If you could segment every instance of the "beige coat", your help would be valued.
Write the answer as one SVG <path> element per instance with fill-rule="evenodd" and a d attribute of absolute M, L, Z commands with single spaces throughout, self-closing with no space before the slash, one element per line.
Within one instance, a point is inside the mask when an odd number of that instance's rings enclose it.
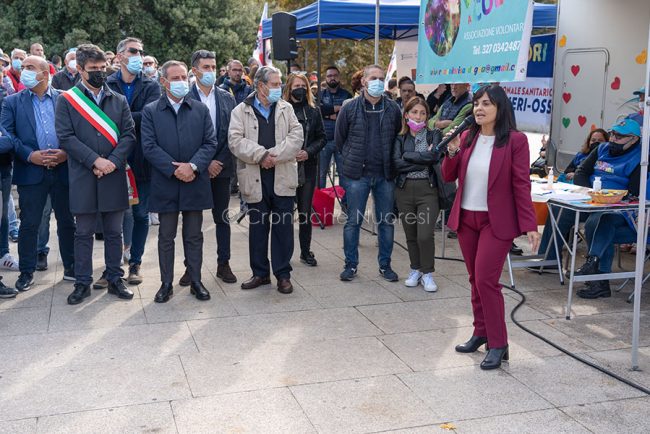
<path fill-rule="evenodd" d="M 275 126 L 275 141 L 276 145 L 268 150 L 258 143 L 258 121 L 252 106 L 254 94 L 233 109 L 228 133 L 230 150 L 237 159 L 237 172 L 239 187 L 243 200 L 249 203 L 256 203 L 262 201 L 262 192 L 260 170 L 266 170 L 261 168 L 260 163 L 267 153 L 276 155 L 274 191 L 277 196 L 295 196 L 298 183 L 296 156 L 303 144 L 303 130 L 290 104 L 282 100 L 277 102 L 274 114 Z"/>

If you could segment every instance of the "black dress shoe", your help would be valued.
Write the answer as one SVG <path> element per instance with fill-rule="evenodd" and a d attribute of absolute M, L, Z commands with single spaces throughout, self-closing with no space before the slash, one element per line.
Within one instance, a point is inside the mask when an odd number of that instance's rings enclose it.
<path fill-rule="evenodd" d="M 300 262 L 310 266 L 317 266 L 317 261 L 314 255 L 311 251 L 306 254 L 301 254 L 300 258 Z"/>
<path fill-rule="evenodd" d="M 166 303 L 173 295 L 173 285 L 170 283 L 163 283 L 158 291 L 155 296 L 154 301 L 157 303 Z"/>
<path fill-rule="evenodd" d="M 33 277 L 33 273 L 25 272 L 21 272 L 17 281 L 16 280 L 15 288 L 22 292 L 26 291 L 30 289 L 34 282 Z"/>
<path fill-rule="evenodd" d="M 228 262 L 224 264 L 218 264 L 217 269 L 216 276 L 226 283 L 236 283 L 237 279 L 230 267 Z"/>
<path fill-rule="evenodd" d="M 179 285 L 185 287 L 190 286 L 191 282 L 191 280 L 188 269 L 186 268 L 184 273 L 182 277 L 181 277 L 179 281 Z"/>
<path fill-rule="evenodd" d="M 127 299 L 129 300 L 133 298 L 134 294 L 131 290 L 126 287 L 122 279 L 120 277 L 117 281 L 113 282 L 109 282 L 108 287 L 108 293 L 113 294 L 117 296 L 122 299 Z"/>
<path fill-rule="evenodd" d="M 36 270 L 39 271 L 44 271 L 48 269 L 48 263 L 47 259 L 48 255 L 47 253 L 38 253 L 37 258 Z"/>
<path fill-rule="evenodd" d="M 293 287 L 289 278 L 280 278 L 282 279 L 278 279 L 277 285 L 277 289 L 279 293 L 285 294 L 289 294 L 293 292 Z"/>
<path fill-rule="evenodd" d="M 487 337 L 472 336 L 468 341 L 462 344 L 457 345 L 455 348 L 456 351 L 462 353 L 469 353 L 476 352 L 480 346 L 487 343 Z"/>
<path fill-rule="evenodd" d="M 195 296 L 198 300 L 203 301 L 209 300 L 211 297 L 209 292 L 200 281 L 198 282 L 191 282 L 190 289 L 190 293 Z"/>
<path fill-rule="evenodd" d="M 241 285 L 241 289 L 245 290 L 254 289 L 260 286 L 265 285 L 271 284 L 271 281 L 269 276 L 265 277 L 253 276 L 248 280 L 242 283 Z"/>
<path fill-rule="evenodd" d="M 67 300 L 68 304 L 73 305 L 79 304 L 86 298 L 90 296 L 90 287 L 91 286 L 79 283 L 74 284 L 74 291 L 68 296 Z"/>
<path fill-rule="evenodd" d="M 501 366 L 502 360 L 509 360 L 509 355 L 508 344 L 504 347 L 500 348 L 493 348 L 489 349 L 487 355 L 481 363 L 480 368 L 484 370 L 489 370 L 498 368 Z"/>

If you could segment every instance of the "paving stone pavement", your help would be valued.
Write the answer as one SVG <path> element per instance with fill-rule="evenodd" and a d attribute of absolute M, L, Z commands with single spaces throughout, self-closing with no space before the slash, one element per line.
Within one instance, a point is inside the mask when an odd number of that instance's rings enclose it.
<path fill-rule="evenodd" d="M 228 285 L 216 278 L 215 227 L 206 211 L 203 280 L 213 297 L 209 302 L 198 302 L 185 287 L 175 286 L 175 296 L 163 306 L 152 301 L 159 284 L 156 244 L 157 227 L 151 227 L 143 265 L 144 283 L 134 288 L 135 298 L 126 302 L 97 290 L 82 304 L 70 307 L 65 301 L 73 285 L 64 281 L 53 230 L 49 270 L 36 273 L 36 286 L 12 300 L 0 300 L 0 433 L 66 432 L 247 433 L 398 433 L 529 433 L 650 432 L 650 397 L 576 361 L 519 328 L 508 318 L 511 358 L 501 369 L 486 373 L 478 368 L 485 351 L 461 355 L 452 348 L 472 334 L 472 321 L 467 274 L 462 263 L 438 259 L 435 274 L 440 290 L 435 294 L 385 281 L 378 275 L 376 237 L 361 233 L 359 277 L 349 284 L 337 279 L 342 267 L 342 225 L 314 230 L 312 248 L 320 264 L 313 269 L 299 262 L 297 250 L 292 261 L 295 292 L 290 295 L 279 294 L 273 285 L 243 292 L 238 285 L 249 277 L 247 223 L 232 226 L 232 267 L 240 282 Z M 529 301 L 517 312 L 517 318 L 530 329 L 624 377 L 650 388 L 650 294 L 642 300 L 641 371 L 630 372 L 631 305 L 625 302 L 631 284 L 608 300 L 574 300 L 572 321 L 564 320 L 565 289 L 555 276 L 516 271 L 515 280 Z M 409 268 L 407 252 L 395 244 L 392 267 L 405 279 Z M 95 242 L 95 277 L 102 273 L 103 244 Z M 446 240 L 446 257 L 460 258 L 456 240 Z M 519 301 L 519 295 L 504 289 L 508 313 Z M 178 236 L 175 279 L 182 275 L 182 247 Z M 14 284 L 17 273 L 3 271 L 4 282 Z M 402 227 L 395 228 L 396 242 L 405 243 Z M 624 268 L 633 266 L 631 254 L 623 254 Z M 441 237 L 437 234 L 437 253 L 441 252 Z"/>

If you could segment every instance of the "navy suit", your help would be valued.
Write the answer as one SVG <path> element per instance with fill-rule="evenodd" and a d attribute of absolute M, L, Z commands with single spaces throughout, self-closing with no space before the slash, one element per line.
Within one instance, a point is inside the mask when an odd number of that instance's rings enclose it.
<path fill-rule="evenodd" d="M 223 164 L 222 170 L 218 176 L 211 179 L 211 186 L 213 202 L 212 213 L 214 222 L 216 226 L 217 256 L 218 265 L 228 264 L 230 257 L 230 249 L 231 231 L 228 213 L 230 198 L 230 184 L 233 173 L 233 158 L 228 145 L 228 131 L 232 109 L 236 106 L 235 98 L 228 92 L 215 85 L 214 92 L 216 111 L 216 122 L 214 126 L 217 140 L 217 149 L 212 159 L 219 161 Z M 198 88 L 195 84 L 191 89 L 189 95 L 193 99 L 201 101 Z"/>
<path fill-rule="evenodd" d="M 13 181 L 18 187 L 21 224 L 20 228 L 18 248 L 21 272 L 34 273 L 36 265 L 38 232 L 47 198 L 50 197 L 57 222 L 57 231 L 61 256 L 66 270 L 74 265 L 74 248 L 73 244 L 75 227 L 69 204 L 68 169 L 67 161 L 51 169 L 30 163 L 29 158 L 32 153 L 40 150 L 36 132 L 37 128 L 31 92 L 26 89 L 5 99 L 1 118 L 1 122 L 13 140 L 15 156 Z M 51 88 L 52 109 L 55 109 L 59 96 L 59 92 Z"/>

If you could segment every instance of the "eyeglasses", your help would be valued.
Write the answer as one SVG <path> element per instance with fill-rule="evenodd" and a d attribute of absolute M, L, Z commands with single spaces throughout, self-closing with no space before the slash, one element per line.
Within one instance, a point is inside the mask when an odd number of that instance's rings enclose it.
<path fill-rule="evenodd" d="M 140 49 L 138 49 L 134 47 L 130 47 L 125 50 L 127 53 L 135 55 L 136 54 L 144 55 L 144 51 Z"/>

